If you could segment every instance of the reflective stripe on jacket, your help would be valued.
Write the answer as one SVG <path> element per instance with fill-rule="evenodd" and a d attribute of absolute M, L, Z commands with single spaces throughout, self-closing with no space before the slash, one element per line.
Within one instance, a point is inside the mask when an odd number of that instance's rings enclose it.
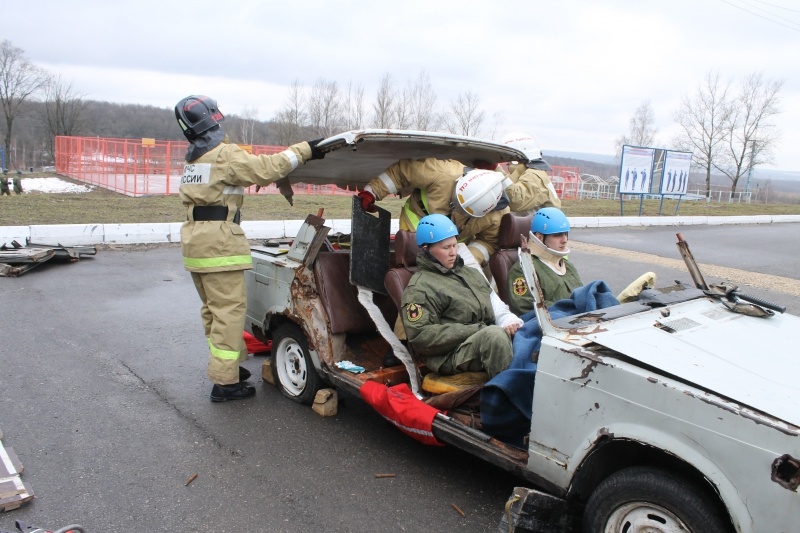
<path fill-rule="evenodd" d="M 458 241 L 469 245 L 473 242 L 480 242 L 490 255 L 496 251 L 499 241 L 500 218 L 510 210 L 492 211 L 484 217 L 476 218 L 452 212 L 451 203 L 456 181 L 464 174 L 465 164 L 455 160 L 443 160 L 432 158 L 418 159 L 403 159 L 387 168 L 380 176 L 370 181 L 368 185 L 378 201 L 390 194 L 399 194 L 402 190 L 414 189 L 407 199 L 400 216 L 400 229 L 415 231 L 419 219 L 429 214 L 442 214 L 450 216 L 459 231 Z M 489 258 L 476 258 L 482 264 Z"/>
<path fill-rule="evenodd" d="M 250 248 L 244 230 L 232 220 L 243 202 L 244 188 L 256 184 L 264 186 L 284 177 L 300 164 L 304 163 L 312 156 L 308 143 L 298 143 L 277 154 L 253 156 L 237 145 L 223 142 L 200 157 L 185 165 L 178 193 L 186 210 L 186 220 L 181 228 L 181 242 L 185 269 L 194 272 L 213 272 L 248 269 L 252 267 Z M 193 210 L 195 206 L 227 206 L 228 212 L 226 220 L 194 221 Z"/>

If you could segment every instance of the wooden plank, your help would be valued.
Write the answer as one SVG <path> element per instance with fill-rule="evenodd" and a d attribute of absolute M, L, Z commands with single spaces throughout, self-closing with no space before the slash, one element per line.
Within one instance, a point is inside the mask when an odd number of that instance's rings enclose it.
<path fill-rule="evenodd" d="M 19 476 L 13 476 L 5 478 L 0 478 L 0 512 L 10 511 L 20 507 L 34 498 L 34 493 L 27 484 L 23 482 Z"/>
<path fill-rule="evenodd" d="M 23 468 L 12 448 L 4 446 L 0 443 L 0 478 L 3 478 L 21 474 L 23 472 Z"/>

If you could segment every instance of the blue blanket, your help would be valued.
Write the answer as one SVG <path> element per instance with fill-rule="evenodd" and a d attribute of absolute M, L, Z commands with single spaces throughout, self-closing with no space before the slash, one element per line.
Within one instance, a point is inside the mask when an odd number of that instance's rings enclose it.
<path fill-rule="evenodd" d="M 532 355 L 540 350 L 542 331 L 533 311 L 522 316 L 524 324 L 515 334 L 513 342 L 513 358 L 508 368 L 487 382 L 481 392 L 480 407 L 482 427 L 483 431 L 513 445 L 522 447 L 522 438 L 530 432 L 534 384 L 537 365 L 532 362 Z M 578 288 L 573 291 L 570 298 L 555 302 L 549 309 L 551 317 L 555 319 L 613 306 L 619 303 L 605 282 L 597 280 Z"/>

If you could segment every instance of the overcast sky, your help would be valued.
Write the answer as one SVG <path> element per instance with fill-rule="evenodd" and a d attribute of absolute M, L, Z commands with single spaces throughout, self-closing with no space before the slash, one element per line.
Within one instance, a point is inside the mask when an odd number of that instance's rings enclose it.
<path fill-rule="evenodd" d="M 427 71 L 442 110 L 466 90 L 476 94 L 486 115 L 486 134 L 526 131 L 536 134 L 545 153 L 550 150 L 613 154 L 617 137 L 627 133 L 634 110 L 648 99 L 655 113 L 658 146 L 667 147 L 677 131 L 672 117 L 684 94 L 695 91 L 708 72 L 718 70 L 723 79 L 738 83 L 748 74 L 761 71 L 767 79 L 783 79 L 782 112 L 775 122 L 783 135 L 776 151 L 774 168 L 800 171 L 800 4 L 795 0 L 633 0 L 489 1 L 449 0 L 225 1 L 141 0 L 32 0 L 10 3 L 0 13 L 0 36 L 23 50 L 30 61 L 60 76 L 88 99 L 172 108 L 181 97 L 200 92 L 216 98 L 224 114 L 241 114 L 245 108 L 257 108 L 259 120 L 271 119 L 282 105 L 295 78 L 309 88 L 320 78 L 345 86 L 350 82 L 363 84 L 367 101 L 373 101 L 379 80 L 388 72 L 398 88 Z"/>

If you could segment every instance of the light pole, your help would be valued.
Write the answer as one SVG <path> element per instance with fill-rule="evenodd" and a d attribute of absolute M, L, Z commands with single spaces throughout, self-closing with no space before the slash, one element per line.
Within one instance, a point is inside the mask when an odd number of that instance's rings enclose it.
<path fill-rule="evenodd" d="M 751 180 L 754 164 L 755 150 L 756 144 L 756 140 L 751 140 L 751 149 L 748 172 L 747 176 L 746 187 L 745 191 L 748 199 L 746 203 L 750 203 L 750 190 Z"/>

